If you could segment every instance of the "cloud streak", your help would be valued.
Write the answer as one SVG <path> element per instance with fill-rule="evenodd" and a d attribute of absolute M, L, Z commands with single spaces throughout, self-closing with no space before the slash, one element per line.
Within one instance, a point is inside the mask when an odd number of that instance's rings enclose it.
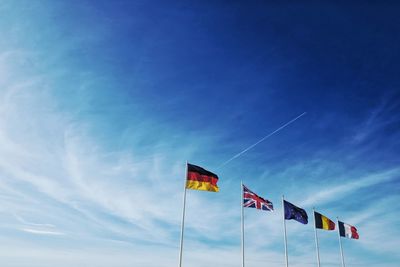
<path fill-rule="evenodd" d="M 342 184 L 336 185 L 326 185 L 327 189 L 323 190 L 319 190 L 315 193 L 309 195 L 311 196 L 302 201 L 302 205 L 307 206 L 313 205 L 317 203 L 321 205 L 333 200 L 337 201 L 337 200 L 346 196 L 360 189 L 373 186 L 399 178 L 400 172 L 400 168 L 394 168 L 396 169 L 387 170 L 373 174 L 368 175 L 363 177 L 358 177 L 353 179 L 349 179 L 350 181 Z"/>
<path fill-rule="evenodd" d="M 53 235 L 55 236 L 60 235 L 64 235 L 64 233 L 54 231 L 42 230 L 27 228 L 23 228 L 20 230 L 28 233 L 30 233 L 40 235 Z"/>

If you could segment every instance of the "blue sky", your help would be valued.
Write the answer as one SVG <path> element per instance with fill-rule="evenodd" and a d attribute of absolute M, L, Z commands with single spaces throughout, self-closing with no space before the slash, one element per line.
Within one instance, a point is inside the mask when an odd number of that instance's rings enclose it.
<path fill-rule="evenodd" d="M 400 5 L 394 1 L 338 3 L 333 1 L 297 3 L 286 1 L 120 1 L 6 1 L 0 2 L 0 212 L 0 260 L 6 267 L 39 266 L 122 266 L 159 267 L 177 265 L 185 160 L 204 167 L 220 175 L 220 193 L 188 191 L 183 265 L 196 267 L 215 266 L 240 266 L 240 179 L 252 190 L 273 202 L 276 210 L 272 213 L 249 209 L 245 210 L 246 266 L 282 266 L 284 262 L 280 196 L 284 194 L 287 200 L 304 208 L 312 218 L 312 207 L 332 219 L 336 217 L 359 228 L 360 240 L 342 239 L 347 266 L 399 266 L 400 214 L 398 210 L 400 178 L 400 104 L 399 55 Z M 290 266 L 315 266 L 316 261 L 312 223 L 305 225 L 287 221 Z M 339 266 L 340 258 L 336 232 L 319 231 L 322 266 Z M 303 112 L 308 114 L 221 168 L 222 163 Z"/>

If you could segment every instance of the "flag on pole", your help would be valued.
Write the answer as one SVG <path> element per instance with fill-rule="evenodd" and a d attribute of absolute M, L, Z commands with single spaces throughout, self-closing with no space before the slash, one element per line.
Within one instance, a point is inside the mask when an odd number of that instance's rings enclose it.
<path fill-rule="evenodd" d="M 308 216 L 305 210 L 296 206 L 293 204 L 285 200 L 283 200 L 284 204 L 284 215 L 286 220 L 290 220 L 293 219 L 303 224 L 307 224 L 308 222 Z"/>
<path fill-rule="evenodd" d="M 243 186 L 243 207 L 260 209 L 263 210 L 269 211 L 273 211 L 273 203 L 261 197 L 254 193 L 250 190 L 244 185 Z"/>
<path fill-rule="evenodd" d="M 187 175 L 186 188 L 188 189 L 208 191 L 214 192 L 218 192 L 219 190 L 218 186 L 217 185 L 218 180 L 218 176 L 215 174 L 201 167 L 191 164 L 187 163 Z"/>
<path fill-rule="evenodd" d="M 359 239 L 359 235 L 357 231 L 356 227 L 353 226 L 342 222 L 340 221 L 338 221 L 338 225 L 340 236 L 349 238 L 354 239 Z"/>
<path fill-rule="evenodd" d="M 315 226 L 315 227 L 319 229 L 330 230 L 334 230 L 335 228 L 335 223 L 331 220 L 325 216 L 315 211 L 314 210 Z"/>

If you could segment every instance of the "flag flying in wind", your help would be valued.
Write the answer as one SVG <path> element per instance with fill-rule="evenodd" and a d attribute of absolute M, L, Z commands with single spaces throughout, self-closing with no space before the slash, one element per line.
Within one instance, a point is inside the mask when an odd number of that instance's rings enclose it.
<path fill-rule="evenodd" d="M 308 222 L 308 216 L 305 210 L 296 206 L 293 204 L 285 200 L 284 201 L 284 209 L 285 219 L 288 220 L 294 219 L 295 220 L 303 224 L 307 224 Z"/>
<path fill-rule="evenodd" d="M 314 211 L 315 225 L 315 227 L 319 229 L 330 230 L 334 230 L 335 228 L 335 223 L 331 220 L 325 216 L 319 213 Z"/>
<path fill-rule="evenodd" d="M 214 192 L 218 192 L 219 190 L 218 186 L 217 185 L 218 180 L 218 176 L 215 174 L 201 167 L 191 164 L 187 163 L 187 175 L 186 188 L 189 189 L 208 191 Z"/>
<path fill-rule="evenodd" d="M 243 207 L 260 209 L 262 210 L 273 211 L 273 203 L 261 197 L 254 193 L 250 190 L 244 185 L 243 186 Z"/>
<path fill-rule="evenodd" d="M 355 239 L 359 239 L 359 235 L 357 231 L 356 227 L 350 225 L 342 222 L 340 221 L 338 221 L 338 225 L 340 236 Z"/>

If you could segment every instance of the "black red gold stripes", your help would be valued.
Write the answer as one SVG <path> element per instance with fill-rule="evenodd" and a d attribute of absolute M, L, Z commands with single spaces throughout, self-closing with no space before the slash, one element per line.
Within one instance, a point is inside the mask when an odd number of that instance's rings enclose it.
<path fill-rule="evenodd" d="M 218 186 L 217 185 L 218 180 L 218 176 L 215 174 L 201 167 L 191 164 L 188 163 L 187 168 L 187 175 L 186 188 L 189 189 L 208 191 L 214 192 L 218 192 L 219 190 Z"/>

